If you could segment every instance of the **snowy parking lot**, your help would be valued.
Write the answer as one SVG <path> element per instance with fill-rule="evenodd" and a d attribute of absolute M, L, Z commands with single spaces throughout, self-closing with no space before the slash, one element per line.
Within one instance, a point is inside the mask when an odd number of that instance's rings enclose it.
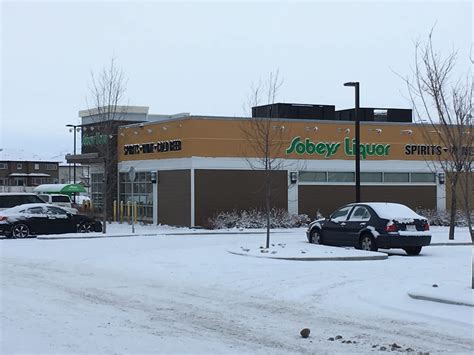
<path fill-rule="evenodd" d="M 233 231 L 227 235 L 181 229 L 138 227 L 136 231 L 147 236 L 46 240 L 36 239 L 18 240 L 0 239 L 1 263 L 1 317 L 0 350 L 2 354 L 25 353 L 315 353 L 397 351 L 447 352 L 468 353 L 474 348 L 473 331 L 473 307 L 446 304 L 413 299 L 408 296 L 409 292 L 437 287 L 443 293 L 473 298 L 470 288 L 472 245 L 426 246 L 419 257 L 409 257 L 402 251 L 390 251 L 386 260 L 343 261 L 299 261 L 249 257 L 232 254 L 228 251 L 264 245 L 264 234 Z M 308 253 L 324 247 L 307 243 L 304 229 L 293 229 L 272 234 L 272 243 Z M 448 242 L 446 229 L 433 227 L 433 242 Z M 109 229 L 110 235 L 124 235 L 130 232 L 129 226 L 112 225 Z M 467 229 L 459 229 L 455 241 L 469 242 Z M 299 331 L 306 326 L 312 330 L 308 339 L 300 338 Z"/>

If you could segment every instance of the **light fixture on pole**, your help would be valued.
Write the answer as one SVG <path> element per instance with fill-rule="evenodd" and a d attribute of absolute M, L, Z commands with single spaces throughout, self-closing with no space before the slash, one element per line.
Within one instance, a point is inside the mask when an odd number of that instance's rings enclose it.
<path fill-rule="evenodd" d="M 360 82 L 346 82 L 343 86 L 354 87 L 355 89 L 355 153 L 355 169 L 356 191 L 356 201 L 357 203 L 361 201 L 360 192 L 360 122 L 359 111 L 360 103 L 359 94 L 359 90 Z"/>

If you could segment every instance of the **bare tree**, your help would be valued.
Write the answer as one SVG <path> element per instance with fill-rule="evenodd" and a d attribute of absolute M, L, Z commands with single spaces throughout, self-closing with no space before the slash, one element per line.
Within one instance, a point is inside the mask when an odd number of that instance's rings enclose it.
<path fill-rule="evenodd" d="M 264 179 L 265 209 L 266 219 L 266 248 L 269 248 L 270 244 L 271 211 L 272 205 L 272 191 L 274 188 L 274 172 L 282 169 L 282 160 L 280 155 L 283 150 L 285 143 L 284 136 L 285 128 L 281 121 L 277 120 L 274 116 L 273 108 L 270 105 L 267 117 L 252 117 L 241 125 L 241 129 L 244 137 L 249 145 L 251 152 L 246 152 L 247 157 L 247 161 L 252 170 L 262 170 L 265 172 Z M 270 73 L 268 78 L 264 81 L 252 86 L 248 104 L 249 108 L 265 104 L 274 104 L 279 90 L 283 83 L 279 76 L 279 71 Z"/>
<path fill-rule="evenodd" d="M 451 77 L 457 61 L 457 52 L 453 51 L 444 57 L 433 48 L 433 29 L 425 42 L 417 42 L 413 78 L 405 78 L 415 114 L 420 120 L 424 139 L 433 147 L 437 147 L 435 157 L 431 162 L 431 166 L 435 172 L 439 166 L 445 174 L 451 190 L 450 211 L 450 224 L 449 239 L 454 239 L 454 233 L 456 214 L 459 204 L 457 191 L 461 189 L 463 197 L 461 203 L 469 228 L 471 238 L 474 242 L 470 212 L 469 198 L 472 193 L 472 178 L 474 153 L 473 148 L 474 139 L 473 116 L 473 80 L 469 71 L 460 79 L 453 81 Z"/>
<path fill-rule="evenodd" d="M 112 58 L 108 67 L 104 67 L 97 75 L 91 72 L 91 83 L 90 92 L 92 108 L 86 98 L 89 113 L 93 118 L 104 140 L 95 146 L 95 147 L 103 161 L 103 177 L 102 202 L 103 224 L 103 233 L 106 233 L 106 224 L 108 213 L 108 206 L 111 201 L 114 189 L 117 185 L 116 178 L 116 170 L 117 158 L 112 147 L 116 144 L 116 134 L 117 128 L 127 111 L 127 106 L 121 106 L 126 89 L 126 81 L 122 70 L 116 66 L 115 59 Z"/>

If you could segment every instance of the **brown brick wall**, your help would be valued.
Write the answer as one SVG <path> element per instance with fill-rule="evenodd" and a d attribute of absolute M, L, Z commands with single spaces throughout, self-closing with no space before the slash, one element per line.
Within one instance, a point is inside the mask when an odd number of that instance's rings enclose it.
<path fill-rule="evenodd" d="M 327 216 L 341 206 L 355 201 L 355 190 L 354 186 L 302 185 L 298 187 L 299 210 L 299 214 L 306 214 L 314 218 L 318 209 L 325 216 Z M 361 186 L 361 200 L 368 202 L 394 202 L 404 204 L 413 209 L 421 208 L 436 209 L 436 186 Z"/>
<path fill-rule="evenodd" d="M 195 221 L 196 225 L 205 226 L 209 217 L 211 217 L 220 211 L 245 210 L 256 208 L 264 208 L 265 203 L 264 186 L 264 171 L 240 170 L 195 170 Z M 272 173 L 274 182 L 272 206 L 286 210 L 288 205 L 287 180 L 287 171 L 276 171 Z"/>
<path fill-rule="evenodd" d="M 165 224 L 180 226 L 190 226 L 191 222 L 191 178 L 190 170 L 175 170 L 171 171 L 158 171 L 158 223 Z"/>

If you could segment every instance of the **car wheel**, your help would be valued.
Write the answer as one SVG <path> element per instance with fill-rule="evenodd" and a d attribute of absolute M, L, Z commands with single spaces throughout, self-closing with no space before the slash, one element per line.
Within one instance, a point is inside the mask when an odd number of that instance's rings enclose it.
<path fill-rule="evenodd" d="M 323 244 L 322 241 L 321 234 L 319 230 L 317 229 L 313 229 L 310 234 L 310 242 L 314 244 Z"/>
<path fill-rule="evenodd" d="M 414 256 L 419 255 L 422 249 L 421 245 L 416 247 L 408 247 L 404 248 L 405 252 L 409 255 L 413 255 Z"/>
<path fill-rule="evenodd" d="M 359 246 L 361 250 L 372 251 L 377 251 L 378 249 L 376 242 L 372 235 L 368 234 L 363 234 L 360 239 Z"/>
<path fill-rule="evenodd" d="M 88 233 L 93 232 L 93 227 L 91 223 L 87 222 L 83 222 L 78 225 L 77 230 L 78 233 Z"/>
<path fill-rule="evenodd" d="M 26 224 L 20 223 L 13 225 L 11 232 L 11 237 L 16 238 L 26 238 L 30 235 L 30 231 L 29 227 Z"/>

